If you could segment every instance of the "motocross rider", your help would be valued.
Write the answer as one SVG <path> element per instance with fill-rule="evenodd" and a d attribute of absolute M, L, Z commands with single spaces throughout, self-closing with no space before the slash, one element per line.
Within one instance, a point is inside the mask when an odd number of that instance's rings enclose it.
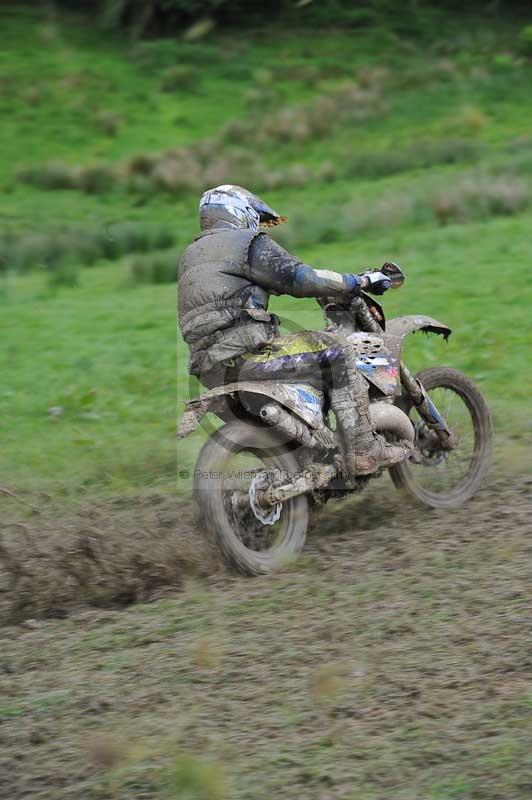
<path fill-rule="evenodd" d="M 279 225 L 287 220 L 250 191 L 235 185 L 222 185 L 204 192 L 199 203 L 201 232 L 184 252 L 179 269 L 179 291 L 178 314 L 181 333 L 190 350 L 189 370 L 208 388 L 237 380 L 302 381 L 322 388 L 325 382 L 340 433 L 344 469 L 348 474 L 363 475 L 402 460 L 408 455 L 403 445 L 388 444 L 372 427 L 369 414 L 368 384 L 356 369 L 353 357 L 345 358 L 347 344 L 330 332 L 307 332 L 280 336 L 277 317 L 267 311 L 270 294 L 320 298 L 349 299 L 366 290 L 379 296 L 391 285 L 386 275 L 376 270 L 356 275 L 314 269 L 291 255 L 258 227 Z"/>

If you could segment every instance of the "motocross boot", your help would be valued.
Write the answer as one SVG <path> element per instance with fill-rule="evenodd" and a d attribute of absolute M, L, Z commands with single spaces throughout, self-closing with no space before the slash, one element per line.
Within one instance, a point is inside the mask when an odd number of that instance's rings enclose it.
<path fill-rule="evenodd" d="M 347 381 L 333 388 L 330 393 L 331 407 L 335 414 L 340 435 L 340 446 L 345 469 L 348 475 L 362 476 L 371 474 L 379 469 L 406 460 L 411 454 L 411 447 L 407 444 L 388 444 L 385 439 L 374 430 L 369 415 L 369 389 L 366 381 L 356 370 L 354 358 L 347 347 L 345 369 Z"/>

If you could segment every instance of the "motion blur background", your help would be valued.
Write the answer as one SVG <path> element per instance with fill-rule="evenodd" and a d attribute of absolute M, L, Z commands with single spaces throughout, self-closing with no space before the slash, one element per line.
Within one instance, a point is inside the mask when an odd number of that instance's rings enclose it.
<path fill-rule="evenodd" d="M 355 271 L 393 258 L 403 265 L 408 278 L 403 290 L 385 298 L 388 314 L 421 312 L 445 319 L 456 331 L 448 347 L 417 342 L 409 356 L 414 366 L 445 362 L 468 373 L 488 395 L 499 435 L 520 449 L 529 390 L 524 369 L 532 191 L 532 29 L 526 3 L 441 3 L 349 2 L 206 3 L 109 1 L 102 3 L 3 3 L 0 102 L 2 106 L 2 156 L 0 297 L 3 335 L 0 413 L 4 423 L 0 470 L 16 488 L 62 492 L 136 490 L 148 484 L 175 487 L 175 280 L 178 255 L 197 230 L 197 201 L 202 189 L 225 182 L 246 184 L 291 218 L 279 235 L 283 243 L 314 266 Z M 315 303 L 284 298 L 273 304 L 276 311 L 296 325 L 319 327 L 322 318 Z M 178 341 L 178 397 L 188 395 L 186 350 Z M 188 467 L 198 446 L 197 439 L 182 446 L 180 461 Z"/>
<path fill-rule="evenodd" d="M 0 583 L 13 620 L 49 614 L 60 616 L 73 597 L 93 605 L 128 604 L 183 582 L 185 562 L 194 582 L 184 595 L 124 612 L 103 611 L 28 628 L 21 644 L 5 640 L 0 656 L 0 721 L 10 726 L 10 748 L 0 761 L 0 782 L 9 775 L 5 798 L 177 797 L 198 800 L 287 797 L 428 800 L 523 800 L 530 795 L 530 689 L 523 601 L 531 554 L 521 514 L 526 438 L 530 431 L 530 265 L 532 214 L 532 14 L 529 2 L 286 0 L 262 3 L 220 0 L 2 2 L 0 10 L 0 516 L 17 523 L 18 545 L 0 552 L 14 582 Z M 176 424 L 176 270 L 180 253 L 197 231 L 197 200 L 203 189 L 225 182 L 245 184 L 290 219 L 275 237 L 313 266 L 354 272 L 394 259 L 406 270 L 406 285 L 383 299 L 387 315 L 421 312 L 442 319 L 455 330 L 448 345 L 418 336 L 407 346 L 406 361 L 413 369 L 443 363 L 465 371 L 484 391 L 494 415 L 496 450 L 492 481 L 477 504 L 447 516 L 364 502 L 328 516 L 297 570 L 254 582 L 200 583 L 207 566 L 184 535 L 193 528 L 186 471 L 191 469 L 203 432 L 180 444 L 177 461 L 179 558 L 175 558 Z M 293 327 L 318 328 L 323 322 L 316 303 L 277 297 L 271 307 Z M 177 397 L 189 397 L 186 347 L 177 337 Z M 68 524 L 50 521 L 46 513 L 73 515 Z"/>

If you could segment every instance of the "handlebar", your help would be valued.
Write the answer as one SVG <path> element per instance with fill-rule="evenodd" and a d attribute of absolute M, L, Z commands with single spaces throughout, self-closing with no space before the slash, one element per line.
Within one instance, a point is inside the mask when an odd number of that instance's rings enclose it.
<path fill-rule="evenodd" d="M 378 304 L 366 294 L 359 294 L 349 299 L 342 299 L 329 297 L 317 298 L 317 302 L 323 309 L 325 317 L 338 327 L 343 328 L 355 327 L 360 330 L 378 334 L 382 333 L 382 328 L 378 321 L 384 321 L 379 312 L 374 315 L 369 307 L 374 303 L 378 310 Z M 404 282 L 404 273 L 398 265 L 392 262 L 386 262 L 379 272 L 389 280 L 390 288 L 399 288 Z"/>

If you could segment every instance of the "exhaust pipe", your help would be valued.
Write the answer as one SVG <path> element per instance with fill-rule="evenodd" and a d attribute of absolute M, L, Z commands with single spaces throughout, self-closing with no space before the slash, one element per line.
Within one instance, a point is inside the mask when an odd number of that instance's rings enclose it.
<path fill-rule="evenodd" d="M 312 430 L 300 420 L 275 403 L 271 403 L 261 407 L 260 414 L 262 420 L 282 433 L 289 439 L 297 441 L 308 447 L 319 447 L 330 449 L 336 445 L 334 434 L 331 430 L 327 428 Z M 370 403 L 369 411 L 372 424 L 376 431 L 380 433 L 391 433 L 413 445 L 415 436 L 414 428 L 408 416 L 396 406 L 383 402 Z"/>
<path fill-rule="evenodd" d="M 400 409 L 396 406 L 383 402 L 376 402 L 369 405 L 369 413 L 371 421 L 376 431 L 382 434 L 387 432 L 396 435 L 399 439 L 408 441 L 412 445 L 414 444 L 415 434 L 414 428 L 408 416 Z"/>
<path fill-rule="evenodd" d="M 279 405 L 274 403 L 270 403 L 262 407 L 260 411 L 260 416 L 264 422 L 275 428 L 290 440 L 300 442 L 305 446 L 312 448 L 332 449 L 335 445 L 335 439 L 334 432 L 324 426 L 322 428 L 311 430 L 307 425 L 297 418 L 289 413 Z"/>

